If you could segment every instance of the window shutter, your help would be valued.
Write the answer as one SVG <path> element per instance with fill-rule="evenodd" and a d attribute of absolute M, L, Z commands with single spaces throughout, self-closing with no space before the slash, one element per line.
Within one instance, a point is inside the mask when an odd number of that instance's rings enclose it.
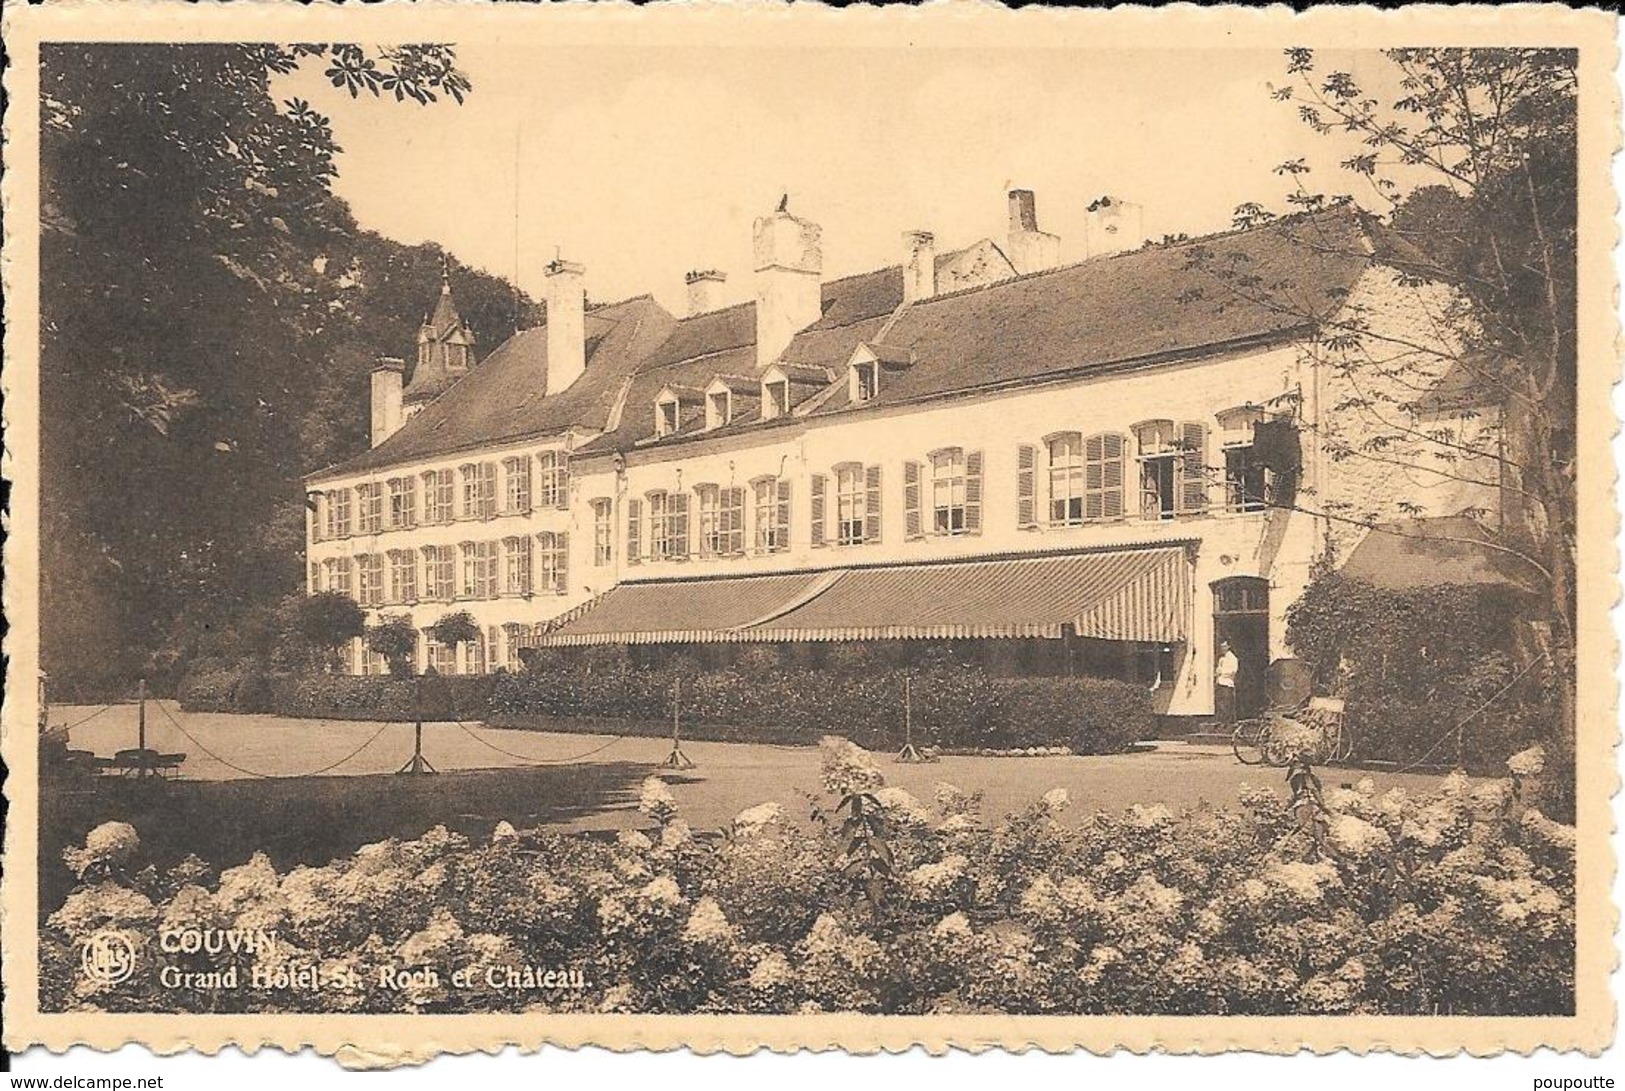
<path fill-rule="evenodd" d="M 921 514 L 921 463 L 911 460 L 904 462 L 905 538 L 911 540 L 923 537 Z"/>
<path fill-rule="evenodd" d="M 668 503 L 669 530 L 668 535 L 669 546 L 668 559 L 681 560 L 688 560 L 689 552 L 688 534 L 689 530 L 689 495 L 685 493 L 674 493 L 669 496 Z"/>
<path fill-rule="evenodd" d="M 1085 490 L 1084 519 L 1089 520 L 1101 519 L 1104 513 L 1104 490 L 1105 486 L 1104 447 L 1105 436 L 1093 434 L 1084 441 L 1084 486 Z"/>
<path fill-rule="evenodd" d="M 1124 510 L 1124 481 L 1125 473 L 1123 436 L 1116 434 L 1100 436 L 1102 457 L 1101 476 L 1102 480 L 1101 517 L 1109 519 L 1122 517 Z"/>
<path fill-rule="evenodd" d="M 826 546 L 825 525 L 825 509 L 826 477 L 820 473 L 811 476 L 810 493 L 810 543 L 813 548 Z"/>
<path fill-rule="evenodd" d="M 878 463 L 867 467 L 865 471 L 866 502 L 865 506 L 864 543 L 872 543 L 881 541 L 881 492 L 882 468 Z"/>
<path fill-rule="evenodd" d="M 965 504 L 964 525 L 966 534 L 980 534 L 982 527 L 982 503 L 983 457 L 981 450 L 967 452 L 965 456 Z"/>
<path fill-rule="evenodd" d="M 1176 471 L 1180 479 L 1176 484 L 1177 510 L 1181 513 L 1198 513 L 1206 511 L 1209 503 L 1206 458 L 1207 427 L 1199 422 L 1184 422 L 1179 425 L 1179 437 L 1182 453 L 1176 463 Z"/>
<path fill-rule="evenodd" d="M 568 453 L 561 452 L 556 455 L 555 470 L 555 480 L 556 484 L 555 499 L 555 507 L 561 510 L 568 508 L 568 502 L 570 478 L 570 457 Z"/>
<path fill-rule="evenodd" d="M 641 518 L 641 501 L 630 498 L 627 502 L 627 563 L 632 566 L 641 562 L 641 544 L 640 540 Z"/>
<path fill-rule="evenodd" d="M 790 479 L 782 478 L 777 481 L 777 539 L 780 549 L 788 549 L 791 523 L 791 504 L 792 496 Z"/>
<path fill-rule="evenodd" d="M 555 536 L 555 590 L 559 595 L 567 594 L 568 588 L 569 538 L 568 532 L 558 532 Z"/>
<path fill-rule="evenodd" d="M 1030 528 L 1037 525 L 1036 508 L 1036 448 L 1031 445 L 1018 445 L 1017 517 L 1018 528 Z"/>

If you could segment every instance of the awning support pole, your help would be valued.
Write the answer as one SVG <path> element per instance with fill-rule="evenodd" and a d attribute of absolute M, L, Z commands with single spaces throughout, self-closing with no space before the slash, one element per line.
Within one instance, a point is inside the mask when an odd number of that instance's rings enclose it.
<path fill-rule="evenodd" d="M 681 682 L 680 677 L 676 677 L 673 682 L 672 713 L 672 750 L 659 767 L 669 769 L 686 770 L 695 768 L 695 763 L 685 755 L 681 749 L 680 741 L 680 704 Z"/>

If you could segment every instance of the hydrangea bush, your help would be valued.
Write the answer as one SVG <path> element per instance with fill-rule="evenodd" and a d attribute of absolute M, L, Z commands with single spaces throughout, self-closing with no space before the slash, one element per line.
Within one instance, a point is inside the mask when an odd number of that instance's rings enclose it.
<path fill-rule="evenodd" d="M 1173 813 L 1161 804 L 1092 813 L 1056 789 L 1002 819 L 982 815 L 979 795 L 942 783 L 927 802 L 886 784 L 880 764 L 849 741 L 825 743 L 825 795 L 812 800 L 805 819 L 772 802 L 745 810 L 723 830 L 690 830 L 666 784 L 651 777 L 639 794 L 646 827 L 605 838 L 498 827 L 484 844 L 436 828 L 415 841 L 374 843 L 331 865 L 278 872 L 263 855 L 215 874 L 192 861 L 165 874 L 140 869 L 139 834 L 123 824 L 97 830 L 67 860 L 82 882 L 48 921 L 42 971 L 47 1008 L 161 1011 L 480 1011 L 1169 1013 L 1534 1015 L 1572 1012 L 1575 833 L 1527 806 L 1539 755 L 1521 755 L 1509 779 L 1476 784 L 1457 774 L 1423 797 L 1361 783 L 1306 802 L 1265 788 L 1247 790 L 1236 807 Z M 77 972 L 81 947 L 97 929 L 120 928 L 137 941 L 140 964 L 202 971 L 235 964 L 244 979 L 315 966 L 324 985 L 302 991 L 163 987 L 151 971 L 108 986 Z M 196 956 L 154 950 L 164 928 L 264 929 L 278 940 L 256 952 Z M 862 797 L 863 828 L 884 846 L 853 844 L 848 801 Z M 381 968 L 436 969 L 436 978 L 379 985 Z M 565 975 L 563 988 L 523 987 L 548 969 Z"/>

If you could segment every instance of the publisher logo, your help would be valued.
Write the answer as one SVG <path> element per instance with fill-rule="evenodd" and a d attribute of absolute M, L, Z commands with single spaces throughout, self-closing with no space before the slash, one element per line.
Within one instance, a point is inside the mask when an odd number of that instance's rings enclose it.
<path fill-rule="evenodd" d="M 128 979 L 134 971 L 136 958 L 135 944 L 125 932 L 105 928 L 93 934 L 86 943 L 82 953 L 82 970 L 89 979 L 102 985 L 113 985 Z"/>

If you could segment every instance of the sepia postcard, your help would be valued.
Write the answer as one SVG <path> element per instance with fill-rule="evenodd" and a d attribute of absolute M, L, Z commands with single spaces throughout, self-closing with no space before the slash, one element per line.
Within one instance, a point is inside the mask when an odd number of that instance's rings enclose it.
<path fill-rule="evenodd" d="M 5 784 L 4 1047 L 311 1048 L 363 1068 L 516 1045 L 715 1051 L 947 1049 L 1598 1054 L 1614 1041 L 1616 708 L 1615 293 L 1616 20 L 1562 7 L 1016 9 L 965 0 L 859 10 L 757 2 L 642 5 L 52 3 L 5 7 Z"/>

